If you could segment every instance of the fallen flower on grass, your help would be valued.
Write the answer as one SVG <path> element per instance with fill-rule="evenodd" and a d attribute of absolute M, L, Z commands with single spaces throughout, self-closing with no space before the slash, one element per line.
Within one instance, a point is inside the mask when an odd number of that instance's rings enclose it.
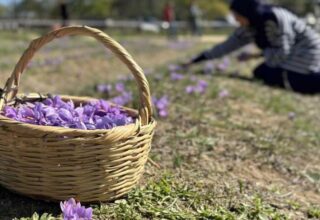
<path fill-rule="evenodd" d="M 116 91 L 121 93 L 124 92 L 125 92 L 125 87 L 124 83 L 120 82 L 116 83 L 115 87 Z"/>
<path fill-rule="evenodd" d="M 202 80 L 198 80 L 197 84 L 195 85 L 190 85 L 185 88 L 185 92 L 188 94 L 196 93 L 197 94 L 201 94 L 205 93 L 208 86 L 208 83 L 206 81 Z"/>
<path fill-rule="evenodd" d="M 227 70 L 230 66 L 230 59 L 228 58 L 224 58 L 217 66 L 217 70 L 223 72 Z"/>
<path fill-rule="evenodd" d="M 211 60 L 210 62 L 206 62 L 204 65 L 203 70 L 204 74 L 213 74 L 215 71 L 215 66 L 213 62 Z"/>
<path fill-rule="evenodd" d="M 107 93 L 109 94 L 112 90 L 112 85 L 108 84 L 100 84 L 96 86 L 96 91 L 97 91 L 101 93 Z"/>
<path fill-rule="evenodd" d="M 171 76 L 171 80 L 174 81 L 178 81 L 184 79 L 185 76 L 183 74 L 175 73 L 177 72 L 173 72 L 169 75 Z"/>
<path fill-rule="evenodd" d="M 153 103 L 156 109 L 159 116 L 163 118 L 167 117 L 168 116 L 168 112 L 169 100 L 167 96 L 162 96 L 162 97 L 158 99 L 155 97 L 152 98 Z"/>
<path fill-rule="evenodd" d="M 225 98 L 229 96 L 230 94 L 228 90 L 226 89 L 224 89 L 220 91 L 218 95 L 219 98 Z"/>
<path fill-rule="evenodd" d="M 296 113 L 294 112 L 290 112 L 288 113 L 288 117 L 290 120 L 294 120 L 296 117 Z"/>
<path fill-rule="evenodd" d="M 82 207 L 80 202 L 76 202 L 75 199 L 72 198 L 67 201 L 61 202 L 60 201 L 60 205 L 64 220 L 92 220 L 92 208 L 85 208 L 83 205 Z"/>

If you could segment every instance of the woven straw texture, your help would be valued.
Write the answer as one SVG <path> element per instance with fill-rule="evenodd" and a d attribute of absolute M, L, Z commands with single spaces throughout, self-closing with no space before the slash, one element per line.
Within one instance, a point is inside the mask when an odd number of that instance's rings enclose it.
<path fill-rule="evenodd" d="M 45 95 L 35 94 L 17 94 L 22 73 L 34 54 L 43 46 L 56 38 L 71 35 L 84 35 L 94 37 L 110 50 L 129 68 L 136 80 L 140 96 L 140 106 L 139 111 L 122 107 L 130 114 L 137 117 L 136 123 L 107 130 L 82 130 L 58 127 L 32 125 L 12 120 L 0 115 L 0 184 L 9 189 L 33 198 L 56 201 L 63 200 L 73 197 L 83 202 L 106 201 L 115 199 L 127 193 L 137 183 L 143 172 L 144 166 L 147 161 L 156 122 L 151 118 L 152 110 L 149 86 L 141 68 L 136 63 L 124 48 L 103 32 L 94 28 L 77 26 L 61 28 L 33 41 L 18 62 L 11 76 L 6 83 L 0 101 L 0 110 L 6 105 L 12 105 L 19 100 L 30 101 L 37 101 L 46 97 Z M 61 96 L 66 100 L 73 100 L 76 104 L 93 100 L 93 98 L 87 97 Z"/>

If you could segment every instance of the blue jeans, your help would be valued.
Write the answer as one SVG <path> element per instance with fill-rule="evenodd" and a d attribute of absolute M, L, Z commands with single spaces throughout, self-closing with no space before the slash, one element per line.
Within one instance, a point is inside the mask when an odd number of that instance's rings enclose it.
<path fill-rule="evenodd" d="M 310 94 L 320 93 L 320 73 L 308 74 L 302 74 L 280 68 L 274 68 L 270 67 L 265 64 L 261 64 L 261 65 L 257 67 L 254 71 L 254 76 L 256 79 L 261 80 L 267 85 L 272 86 L 290 89 L 296 92 Z"/>

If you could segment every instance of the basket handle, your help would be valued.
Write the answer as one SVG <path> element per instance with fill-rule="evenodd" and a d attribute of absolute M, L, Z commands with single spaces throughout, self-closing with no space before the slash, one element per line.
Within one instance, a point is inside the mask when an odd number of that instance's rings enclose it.
<path fill-rule="evenodd" d="M 103 32 L 97 29 L 85 26 L 71 26 L 69 27 L 65 27 L 51 32 L 37 39 L 33 40 L 16 65 L 12 74 L 10 78 L 8 79 L 2 92 L 2 96 L 0 98 L 0 109 L 2 109 L 4 104 L 8 103 L 17 95 L 19 87 L 20 78 L 25 69 L 27 65 L 34 55 L 41 47 L 50 42 L 56 38 L 58 38 L 69 35 L 81 35 L 90 36 L 101 42 L 104 46 L 112 51 L 128 68 L 134 76 L 139 90 L 140 102 L 139 114 L 141 118 L 142 125 L 145 125 L 149 123 L 151 119 L 152 111 L 150 91 L 148 82 L 140 66 L 135 62 L 130 54 L 118 43 L 109 36 Z"/>

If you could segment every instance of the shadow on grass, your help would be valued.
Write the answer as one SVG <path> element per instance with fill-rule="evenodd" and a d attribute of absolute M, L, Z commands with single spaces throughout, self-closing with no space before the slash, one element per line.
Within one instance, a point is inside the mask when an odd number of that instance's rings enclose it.
<path fill-rule="evenodd" d="M 55 216 L 61 215 L 60 207 L 58 203 L 48 202 L 32 199 L 12 192 L 0 186 L 0 219 L 3 220 L 12 219 L 14 218 L 31 217 L 35 211 L 39 214 L 48 213 L 52 214 Z"/>

